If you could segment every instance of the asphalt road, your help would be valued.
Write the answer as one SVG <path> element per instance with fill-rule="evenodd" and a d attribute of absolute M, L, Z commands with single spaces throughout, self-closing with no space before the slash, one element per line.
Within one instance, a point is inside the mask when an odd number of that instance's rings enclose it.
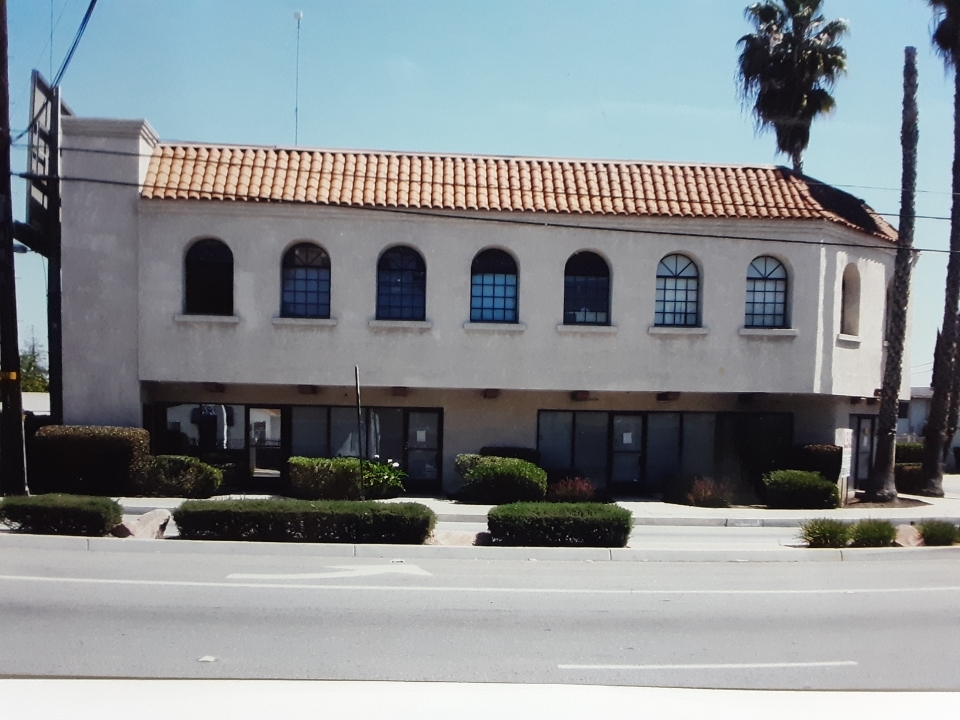
<path fill-rule="evenodd" d="M 644 563 L 445 560 L 391 561 L 356 558 L 20 550 L 5 548 L 0 555 L 0 676 L 400 680 L 789 689 L 960 689 L 960 564 L 947 560 L 798 563 Z"/>

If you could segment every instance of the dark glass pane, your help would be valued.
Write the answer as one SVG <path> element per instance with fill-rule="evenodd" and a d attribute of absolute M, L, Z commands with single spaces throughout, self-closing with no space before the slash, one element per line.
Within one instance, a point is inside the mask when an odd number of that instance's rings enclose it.
<path fill-rule="evenodd" d="M 394 319 L 425 320 L 425 267 L 420 254 L 410 248 L 398 247 L 386 251 L 378 263 L 377 319 Z"/>
<path fill-rule="evenodd" d="M 220 241 L 212 239 L 197 241 L 188 251 L 185 260 L 185 313 L 190 314 L 233 315 L 233 256 L 228 247 Z"/>

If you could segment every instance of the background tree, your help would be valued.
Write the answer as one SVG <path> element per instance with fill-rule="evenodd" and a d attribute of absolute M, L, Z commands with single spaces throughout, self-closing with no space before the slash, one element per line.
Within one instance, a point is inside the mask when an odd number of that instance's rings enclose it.
<path fill-rule="evenodd" d="M 839 77 L 846 71 L 846 52 L 838 42 L 849 29 L 846 20 L 826 21 L 820 13 L 824 0 L 767 0 L 750 5 L 745 11 L 745 17 L 755 26 L 755 32 L 744 36 L 738 42 L 740 53 L 737 77 L 744 106 L 751 106 L 760 132 L 771 128 L 775 131 L 778 152 L 790 156 L 795 171 L 803 172 L 803 154 L 809 143 L 811 124 L 816 117 L 832 110 L 836 104 L 831 92 Z"/>
<path fill-rule="evenodd" d="M 954 147 L 952 177 L 953 200 L 951 213 L 950 246 L 951 253 L 948 259 L 943 320 L 940 339 L 935 352 L 932 386 L 933 394 L 930 413 L 925 432 L 925 447 L 923 469 L 925 495 L 943 496 L 942 484 L 944 448 L 948 441 L 947 430 L 957 363 L 958 304 L 960 300 L 960 190 L 960 73 L 956 72 L 960 64 L 960 0 L 927 0 L 935 12 L 935 20 L 932 42 L 948 69 L 953 69 L 955 85 L 954 112 Z"/>
<path fill-rule="evenodd" d="M 34 341 L 28 349 L 22 350 L 20 354 L 21 372 L 21 386 L 22 392 L 49 392 L 49 378 L 48 369 L 44 361 L 44 354 Z"/>

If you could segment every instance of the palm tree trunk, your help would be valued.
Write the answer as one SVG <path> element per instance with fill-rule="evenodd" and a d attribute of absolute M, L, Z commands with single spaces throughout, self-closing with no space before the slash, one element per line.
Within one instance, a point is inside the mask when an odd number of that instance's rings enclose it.
<path fill-rule="evenodd" d="M 888 325 L 888 345 L 882 386 L 875 457 L 866 488 L 866 500 L 874 502 L 886 502 L 897 498 L 894 472 L 896 433 L 902 375 L 903 353 L 907 322 L 915 220 L 915 202 L 917 173 L 918 117 L 917 98 L 918 82 L 916 48 L 908 47 L 905 51 L 903 115 L 901 132 L 902 162 L 901 204 L 898 241 Z"/>
<path fill-rule="evenodd" d="M 955 86 L 954 127 L 955 140 L 952 179 L 953 197 L 951 215 L 950 246 L 951 253 L 948 260 L 943 323 L 940 342 L 935 357 L 931 409 L 926 428 L 923 473 L 925 481 L 924 494 L 939 497 L 943 497 L 943 448 L 946 441 L 946 432 L 957 353 L 957 316 L 960 299 L 960 194 L 960 110 L 960 69 L 954 64 Z"/>

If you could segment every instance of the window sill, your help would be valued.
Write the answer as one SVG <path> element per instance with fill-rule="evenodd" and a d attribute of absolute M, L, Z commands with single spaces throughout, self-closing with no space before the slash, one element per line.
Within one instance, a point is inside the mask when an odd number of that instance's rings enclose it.
<path fill-rule="evenodd" d="M 219 324 L 234 325 L 240 322 L 239 316 L 233 315 L 212 315 L 190 314 L 178 314 L 174 316 L 175 323 L 188 324 Z"/>
<path fill-rule="evenodd" d="M 652 335 L 675 336 L 704 336 L 709 333 L 709 329 L 705 327 L 679 326 L 648 326 L 648 334 Z"/>
<path fill-rule="evenodd" d="M 288 317 L 276 317 L 272 319 L 272 325 L 277 326 L 308 327 L 335 327 L 338 321 L 334 318 L 310 318 Z"/>
<path fill-rule="evenodd" d="M 739 332 L 740 336 L 749 337 L 774 338 L 793 338 L 799 336 L 799 331 L 794 328 L 754 328 L 742 327 Z"/>
<path fill-rule="evenodd" d="M 378 320 L 374 319 L 368 321 L 368 327 L 377 330 L 409 330 L 422 332 L 431 329 L 433 324 L 432 321 L 392 320 Z"/>
<path fill-rule="evenodd" d="M 844 347 L 856 348 L 861 345 L 861 338 L 858 336 L 843 334 L 842 333 L 837 335 L 836 342 L 837 340 L 837 345 Z"/>
<path fill-rule="evenodd" d="M 618 331 L 618 327 L 614 325 L 573 325 L 559 324 L 557 327 L 557 332 L 563 334 L 579 334 L 583 333 L 590 334 L 616 334 Z"/>
<path fill-rule="evenodd" d="M 467 322 L 463 324 L 464 330 L 470 332 L 495 332 L 518 333 L 524 332 L 527 326 L 523 323 L 508 323 L 486 322 Z"/>

